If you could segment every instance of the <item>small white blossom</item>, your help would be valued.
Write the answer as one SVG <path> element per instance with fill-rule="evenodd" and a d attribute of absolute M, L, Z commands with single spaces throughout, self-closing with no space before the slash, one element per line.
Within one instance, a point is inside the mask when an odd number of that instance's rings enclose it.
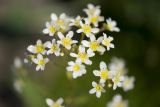
<path fill-rule="evenodd" d="M 57 56 L 61 55 L 60 54 L 60 49 L 59 44 L 57 44 L 55 39 L 53 39 L 52 42 L 48 41 L 44 44 L 45 46 L 46 47 L 50 49 L 47 51 L 47 55 L 55 53 L 54 54 Z"/>
<path fill-rule="evenodd" d="M 110 50 L 110 48 L 114 48 L 114 44 L 110 42 L 114 41 L 113 40 L 113 37 L 109 37 L 111 36 L 107 37 L 107 36 L 104 32 L 103 34 L 103 39 L 102 44 L 107 47 L 107 50 Z"/>
<path fill-rule="evenodd" d="M 65 107 L 63 106 L 62 106 L 63 100 L 64 99 L 60 98 L 55 102 L 51 99 L 50 98 L 46 98 L 46 102 L 49 107 Z"/>
<path fill-rule="evenodd" d="M 79 50 L 78 54 L 74 53 L 70 53 L 70 56 L 78 58 L 77 59 L 77 61 L 80 61 L 86 64 L 91 65 L 92 63 L 92 61 L 88 59 L 90 58 L 88 57 L 92 57 L 96 54 L 91 51 L 87 50 L 87 52 L 85 51 L 85 47 L 81 45 L 79 46 Z"/>
<path fill-rule="evenodd" d="M 69 62 L 68 63 L 69 66 L 65 69 L 68 69 L 66 70 L 72 72 L 73 78 L 76 78 L 81 76 L 86 73 L 86 71 L 85 67 L 80 61 L 76 61 L 76 62 L 71 61 Z"/>
<path fill-rule="evenodd" d="M 32 60 L 36 65 L 37 63 L 36 71 L 43 70 L 45 69 L 45 64 L 49 62 L 49 59 L 47 58 L 43 58 L 43 57 L 40 53 L 39 55 L 38 53 L 37 58 L 33 58 Z"/>
<path fill-rule="evenodd" d="M 98 23 L 104 21 L 104 17 L 103 16 L 96 15 L 92 16 L 87 16 L 89 17 L 84 19 L 89 21 L 89 23 L 91 23 L 96 27 L 98 27 Z"/>
<path fill-rule="evenodd" d="M 21 68 L 22 66 L 22 61 L 19 57 L 15 57 L 14 62 L 14 67 L 17 68 Z"/>
<path fill-rule="evenodd" d="M 122 100 L 122 96 L 120 95 L 116 95 L 114 96 L 112 101 L 108 103 L 106 107 L 128 107 L 128 101 L 124 100 Z"/>
<path fill-rule="evenodd" d="M 97 15 L 99 15 L 101 13 L 100 6 L 94 6 L 93 4 L 89 4 L 86 6 L 88 7 L 83 10 L 88 16 L 92 16 L 96 14 Z"/>
<path fill-rule="evenodd" d="M 112 79 L 113 75 L 111 70 L 110 72 L 107 68 L 107 66 L 105 62 L 101 61 L 100 64 L 100 70 L 94 70 L 93 72 L 95 76 L 99 76 L 101 78 L 100 81 L 102 83 L 106 83 L 104 82 L 108 79 Z"/>
<path fill-rule="evenodd" d="M 41 40 L 37 40 L 37 41 L 36 45 L 32 45 L 28 46 L 27 50 L 32 53 L 37 54 L 39 53 L 44 54 L 46 53 L 45 47 Z"/>
<path fill-rule="evenodd" d="M 123 81 L 123 85 L 122 86 L 124 90 L 124 91 L 128 91 L 134 88 L 134 83 L 135 79 L 136 78 L 132 77 L 125 76 L 125 80 Z"/>
<path fill-rule="evenodd" d="M 117 22 L 113 20 L 110 18 L 108 19 L 106 19 L 107 25 L 107 29 L 112 32 L 115 32 L 113 31 L 118 32 L 121 30 L 117 27 Z"/>
<path fill-rule="evenodd" d="M 89 47 L 89 51 L 93 51 L 93 52 L 97 51 L 103 54 L 104 53 L 106 49 L 102 46 L 101 47 L 101 43 L 103 39 L 103 37 L 100 37 L 96 40 L 95 36 L 91 36 L 90 39 L 91 41 L 90 42 L 86 40 L 84 40 L 82 41 L 82 45 L 86 47 Z"/>
<path fill-rule="evenodd" d="M 82 19 L 82 17 L 78 15 L 75 19 L 70 19 L 71 22 L 70 22 L 69 26 L 80 26 L 80 22 Z"/>
<path fill-rule="evenodd" d="M 78 42 L 79 41 L 73 40 L 72 39 L 73 35 L 74 35 L 73 31 L 69 31 L 67 35 L 66 34 L 66 38 L 61 32 L 58 32 L 58 37 L 61 39 L 58 41 L 57 42 L 62 45 L 67 49 L 70 50 L 71 49 L 71 45 Z"/>
<path fill-rule="evenodd" d="M 104 93 L 105 92 L 104 88 L 105 84 L 103 83 L 101 83 L 97 84 L 97 83 L 93 81 L 92 84 L 92 86 L 95 88 L 93 88 L 88 92 L 91 94 L 92 94 L 96 93 L 96 97 L 98 98 L 102 97 L 101 96 L 102 91 Z"/>
<path fill-rule="evenodd" d="M 88 37 L 94 36 L 94 34 L 99 32 L 99 29 L 97 28 L 92 28 L 90 25 L 89 21 L 87 20 L 85 20 L 85 25 L 81 20 L 80 22 L 80 26 L 81 28 L 77 30 L 77 33 L 82 33 L 82 32 Z"/>
<path fill-rule="evenodd" d="M 68 16 L 64 13 L 60 14 L 59 18 L 55 13 L 52 13 L 51 16 L 52 21 L 60 28 L 60 30 L 64 31 L 68 31 L 70 27 L 69 26 L 69 20 Z"/>
<path fill-rule="evenodd" d="M 48 23 L 50 22 L 46 22 L 46 27 L 43 31 L 44 34 L 49 34 L 49 36 L 53 36 L 57 31 L 58 29 L 55 23 L 54 22 Z"/>

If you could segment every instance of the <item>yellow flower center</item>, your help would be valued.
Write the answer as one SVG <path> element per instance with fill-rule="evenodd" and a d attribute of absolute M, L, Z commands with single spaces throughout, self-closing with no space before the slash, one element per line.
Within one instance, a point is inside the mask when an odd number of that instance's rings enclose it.
<path fill-rule="evenodd" d="M 96 51 L 99 47 L 99 43 L 96 41 L 92 42 L 91 41 L 90 48 L 94 51 Z"/>
<path fill-rule="evenodd" d="M 113 26 L 111 25 L 113 24 L 108 23 L 110 24 L 107 24 L 106 28 L 109 30 L 111 30 Z"/>
<path fill-rule="evenodd" d="M 78 53 L 78 58 L 80 58 L 83 63 L 87 58 L 87 54 L 85 53 Z"/>
<path fill-rule="evenodd" d="M 114 106 L 117 107 L 125 107 L 124 104 L 125 103 L 119 102 Z"/>
<path fill-rule="evenodd" d="M 57 24 L 60 26 L 64 25 L 64 20 L 59 19 L 58 21 L 57 19 Z"/>
<path fill-rule="evenodd" d="M 91 17 L 90 20 L 92 23 L 96 23 L 98 20 L 98 16 L 93 16 L 95 17 Z"/>
<path fill-rule="evenodd" d="M 51 33 L 55 33 L 56 29 L 54 26 L 50 26 L 49 30 L 50 30 Z"/>
<path fill-rule="evenodd" d="M 58 50 L 58 46 L 54 44 L 53 46 L 52 44 L 51 50 L 54 52 Z"/>
<path fill-rule="evenodd" d="M 45 61 L 46 60 L 42 59 L 38 61 L 38 65 L 45 65 Z"/>
<path fill-rule="evenodd" d="M 105 71 L 101 71 L 101 78 L 103 79 L 107 79 L 108 77 L 108 71 L 107 70 Z"/>
<path fill-rule="evenodd" d="M 97 91 L 101 91 L 103 88 L 101 85 L 97 84 L 95 88 L 96 88 Z"/>
<path fill-rule="evenodd" d="M 77 72 L 78 71 L 80 70 L 80 66 L 77 64 L 76 63 L 73 67 L 73 71 Z"/>
<path fill-rule="evenodd" d="M 90 33 L 91 31 L 91 27 L 89 25 L 85 25 L 81 28 L 84 30 L 84 33 Z"/>
<path fill-rule="evenodd" d="M 105 39 L 104 41 L 103 39 L 103 42 L 105 46 L 109 46 L 111 41 L 109 39 Z"/>
<path fill-rule="evenodd" d="M 114 81 L 115 85 L 116 84 L 120 82 L 120 78 L 121 74 L 119 71 L 116 76 L 115 74 Z"/>
<path fill-rule="evenodd" d="M 62 41 L 62 45 L 65 46 L 71 45 L 72 42 L 71 39 L 66 37 L 67 38 L 64 38 L 60 41 Z"/>
<path fill-rule="evenodd" d="M 38 53 L 42 53 L 40 52 L 44 51 L 44 46 L 42 45 L 37 45 L 36 48 L 36 52 Z"/>
<path fill-rule="evenodd" d="M 61 106 L 57 103 L 55 103 L 50 107 L 59 107 Z"/>

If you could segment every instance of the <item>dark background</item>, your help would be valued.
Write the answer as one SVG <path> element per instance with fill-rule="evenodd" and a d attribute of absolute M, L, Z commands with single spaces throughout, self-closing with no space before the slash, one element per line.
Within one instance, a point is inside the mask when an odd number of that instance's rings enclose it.
<path fill-rule="evenodd" d="M 34 42 L 39 38 L 44 38 L 44 37 L 41 31 L 43 30 L 45 21 L 49 20 L 49 17 L 52 12 L 59 13 L 65 12 L 70 15 L 74 15 L 78 14 L 83 15 L 81 11 L 88 3 L 92 3 L 101 5 L 102 13 L 106 18 L 111 17 L 117 21 L 120 28 L 122 31 L 114 36 L 115 40 L 116 48 L 111 51 L 111 55 L 121 57 L 126 60 L 127 66 L 130 72 L 130 74 L 136 76 L 136 82 L 135 89 L 127 95 L 131 103 L 131 107 L 160 107 L 160 72 L 159 68 L 160 62 L 160 0 L 0 0 L 0 107 L 23 107 L 24 105 L 21 96 L 14 91 L 12 85 L 13 82 L 12 67 L 13 60 L 15 56 L 20 56 L 23 58 L 25 55 L 26 47 L 30 44 Z"/>

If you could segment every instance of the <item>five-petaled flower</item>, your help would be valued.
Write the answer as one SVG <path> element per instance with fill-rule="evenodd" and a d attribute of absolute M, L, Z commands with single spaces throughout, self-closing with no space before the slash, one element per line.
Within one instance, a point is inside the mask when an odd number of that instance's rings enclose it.
<path fill-rule="evenodd" d="M 65 69 L 67 69 L 67 71 L 72 72 L 73 78 L 76 78 L 81 76 L 86 73 L 86 70 L 84 65 L 79 61 L 74 61 L 76 62 L 71 61 L 69 62 L 68 63 L 69 66 Z"/>
<path fill-rule="evenodd" d="M 69 31 L 67 35 L 66 34 L 66 38 L 61 32 L 58 32 L 58 37 L 61 39 L 57 41 L 59 44 L 63 45 L 66 49 L 70 50 L 71 49 L 71 45 L 78 42 L 79 41 L 73 40 L 72 39 L 73 35 L 74 35 L 73 31 Z"/>
<path fill-rule="evenodd" d="M 63 106 L 62 106 L 63 100 L 64 99 L 60 98 L 55 102 L 50 98 L 46 98 L 46 102 L 49 107 L 65 107 Z"/>
<path fill-rule="evenodd" d="M 49 36 L 53 36 L 58 30 L 58 26 L 52 21 L 53 22 L 48 23 L 50 22 L 46 22 L 46 27 L 43 31 L 44 34 L 49 34 Z"/>
<path fill-rule="evenodd" d="M 88 65 L 91 65 L 92 63 L 92 61 L 88 59 L 90 58 L 88 57 L 92 57 L 96 54 L 91 51 L 89 50 L 88 49 L 86 53 L 85 48 L 85 47 L 81 45 L 79 46 L 79 50 L 78 54 L 74 53 L 70 53 L 70 56 L 78 58 L 76 60 L 84 63 Z"/>
<path fill-rule="evenodd" d="M 103 39 L 102 44 L 107 47 L 107 50 L 110 50 L 110 48 L 114 48 L 114 44 L 110 42 L 114 41 L 113 40 L 113 37 L 109 37 L 111 36 L 107 37 L 107 36 L 104 32 L 103 34 Z"/>
<path fill-rule="evenodd" d="M 101 61 L 100 64 L 100 70 L 94 70 L 93 72 L 95 76 L 99 76 L 101 78 L 100 81 L 101 83 L 105 83 L 107 79 L 112 79 L 113 75 L 112 71 L 109 71 L 107 68 L 107 66 L 105 62 Z"/>
<path fill-rule="evenodd" d="M 134 88 L 134 83 L 135 79 L 136 78 L 132 77 L 125 76 L 125 80 L 123 81 L 122 86 L 124 90 L 124 91 L 128 91 Z"/>
<path fill-rule="evenodd" d="M 120 30 L 117 26 L 117 22 L 113 20 L 110 18 L 108 19 L 106 19 L 107 24 L 106 28 L 110 31 L 113 32 L 116 31 L 114 32 L 119 32 Z"/>
<path fill-rule="evenodd" d="M 92 94 L 96 93 L 96 97 L 98 98 L 102 97 L 101 96 L 102 91 L 104 93 L 105 92 L 104 88 L 105 84 L 103 83 L 101 83 L 97 84 L 97 83 L 93 81 L 92 84 L 92 86 L 95 88 L 93 88 L 88 92 L 91 94 Z"/>
<path fill-rule="evenodd" d="M 45 64 L 49 62 L 49 59 L 47 58 L 42 58 L 44 57 L 40 54 L 37 54 L 37 58 L 33 58 L 32 60 L 36 65 L 37 63 L 36 71 L 43 70 L 45 69 Z"/>

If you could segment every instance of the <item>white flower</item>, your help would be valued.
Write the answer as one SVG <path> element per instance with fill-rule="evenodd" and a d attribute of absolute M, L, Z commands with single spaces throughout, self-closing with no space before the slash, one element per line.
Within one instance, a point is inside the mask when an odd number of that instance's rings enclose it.
<path fill-rule="evenodd" d="M 15 79 L 13 85 L 14 88 L 17 92 L 22 93 L 23 92 L 23 88 L 24 84 L 22 80 L 20 79 Z"/>
<path fill-rule="evenodd" d="M 121 95 L 117 95 L 115 96 L 114 96 L 112 101 L 107 104 L 107 107 L 128 107 L 128 101 L 124 100 L 123 102 L 122 97 Z"/>
<path fill-rule="evenodd" d="M 49 42 L 48 40 L 44 45 L 46 45 L 44 46 L 50 49 L 47 51 L 47 55 L 52 54 L 54 53 L 57 57 L 58 56 L 60 55 L 60 51 L 59 44 L 56 43 L 55 39 L 53 39 L 51 44 L 50 40 Z"/>
<path fill-rule="evenodd" d="M 17 68 L 21 68 L 22 66 L 22 61 L 19 57 L 15 57 L 14 62 L 14 67 Z"/>
<path fill-rule="evenodd" d="M 37 63 L 36 71 L 40 70 L 44 70 L 45 68 L 45 64 L 49 62 L 49 59 L 47 58 L 43 58 L 43 57 L 40 53 L 39 55 L 38 53 L 37 58 L 33 58 L 32 60 L 36 65 Z"/>
<path fill-rule="evenodd" d="M 117 87 L 122 87 L 123 82 L 125 79 L 125 78 L 121 73 L 120 71 L 112 71 L 114 76 L 112 80 L 113 84 L 113 90 L 116 90 Z"/>
<path fill-rule="evenodd" d="M 105 92 L 104 88 L 105 84 L 103 83 L 101 83 L 97 84 L 97 83 L 93 81 L 92 84 L 93 87 L 95 87 L 88 92 L 91 94 L 92 94 L 96 93 L 96 97 L 98 98 L 102 97 L 101 96 L 102 91 L 104 93 Z"/>
<path fill-rule="evenodd" d="M 100 81 L 102 83 L 106 83 L 104 82 L 108 79 L 112 79 L 113 76 L 112 71 L 108 71 L 107 66 L 105 62 L 101 61 L 100 64 L 100 71 L 98 70 L 94 70 L 93 72 L 95 76 L 99 76 L 101 78 Z"/>
<path fill-rule="evenodd" d="M 57 32 L 58 28 L 54 22 L 52 21 L 51 23 L 47 22 L 46 23 L 46 27 L 43 31 L 44 34 L 49 34 L 49 36 L 52 36 Z"/>
<path fill-rule="evenodd" d="M 80 22 L 82 19 L 82 17 L 78 15 L 75 19 L 70 19 L 71 22 L 70 22 L 69 26 L 80 26 Z"/>
<path fill-rule="evenodd" d="M 115 21 L 110 18 L 108 19 L 106 19 L 107 25 L 107 29 L 112 32 L 115 31 L 115 32 L 119 32 L 120 30 L 117 26 L 117 25 L 116 21 Z"/>
<path fill-rule="evenodd" d="M 46 102 L 49 107 L 65 107 L 63 106 L 62 106 L 63 100 L 64 99 L 60 98 L 55 102 L 51 99 L 50 98 L 46 98 Z"/>
<path fill-rule="evenodd" d="M 79 50 L 78 54 L 74 53 L 70 53 L 70 56 L 78 58 L 77 59 L 77 61 L 80 61 L 86 64 L 91 65 L 92 63 L 92 61 L 88 59 L 90 58 L 88 57 L 92 57 L 96 54 L 91 51 L 87 50 L 87 52 L 85 51 L 85 47 L 81 45 L 79 46 Z"/>
<path fill-rule="evenodd" d="M 134 77 L 130 77 L 126 76 L 124 82 L 123 80 L 123 85 L 122 86 L 124 90 L 124 91 L 128 91 L 134 88 L 134 84 L 135 78 Z"/>
<path fill-rule="evenodd" d="M 90 25 L 89 21 L 87 20 L 85 20 L 85 25 L 81 20 L 80 23 L 81 28 L 77 30 L 77 33 L 82 33 L 82 32 L 88 37 L 94 36 L 94 34 L 99 32 L 99 29 L 97 28 L 92 28 Z"/>
<path fill-rule="evenodd" d="M 103 16 L 96 15 L 92 16 L 87 16 L 89 17 L 84 19 L 89 21 L 89 23 L 91 23 L 96 27 L 98 27 L 98 23 L 104 21 L 104 17 Z"/>
<path fill-rule="evenodd" d="M 109 37 L 111 36 L 107 37 L 107 36 L 104 32 L 103 34 L 104 40 L 103 38 L 102 44 L 107 47 L 107 50 L 110 50 L 110 48 L 114 48 L 114 44 L 110 42 L 114 41 L 113 40 L 113 37 Z"/>
<path fill-rule="evenodd" d="M 69 29 L 69 19 L 66 15 L 65 13 L 60 14 L 59 18 L 55 13 L 52 13 L 51 16 L 52 21 L 60 28 L 60 30 L 64 31 L 68 31 Z"/>
<path fill-rule="evenodd" d="M 103 46 L 102 47 L 100 43 L 102 42 L 103 38 L 104 37 L 100 37 L 96 40 L 95 36 L 91 36 L 90 39 L 91 41 L 90 42 L 86 40 L 84 40 L 82 41 L 82 45 L 86 47 L 89 47 L 89 51 L 94 51 L 92 52 L 97 51 L 103 54 L 105 52 L 105 48 Z"/>
<path fill-rule="evenodd" d="M 65 38 L 64 35 L 60 32 L 58 32 L 58 37 L 61 39 L 58 41 L 56 41 L 65 47 L 66 49 L 70 50 L 71 49 L 71 45 L 78 42 L 79 41 L 73 40 L 72 39 L 73 35 L 74 35 L 73 31 L 69 31 L 67 35 L 66 36 Z"/>
<path fill-rule="evenodd" d="M 80 61 L 76 61 L 76 62 L 71 61 L 69 62 L 68 63 L 69 66 L 65 69 L 68 69 L 66 70 L 72 72 L 73 78 L 76 78 L 81 76 L 86 73 L 86 71 L 85 67 Z"/>
<path fill-rule="evenodd" d="M 91 16 L 97 14 L 95 15 L 99 15 L 101 13 L 100 6 L 95 6 L 92 4 L 88 4 L 86 9 L 82 10 L 89 16 Z"/>
<path fill-rule="evenodd" d="M 45 46 L 43 45 L 41 40 L 37 40 L 37 41 L 36 45 L 32 45 L 28 46 L 27 50 L 32 53 L 37 54 L 39 53 L 44 54 L 46 53 Z"/>

